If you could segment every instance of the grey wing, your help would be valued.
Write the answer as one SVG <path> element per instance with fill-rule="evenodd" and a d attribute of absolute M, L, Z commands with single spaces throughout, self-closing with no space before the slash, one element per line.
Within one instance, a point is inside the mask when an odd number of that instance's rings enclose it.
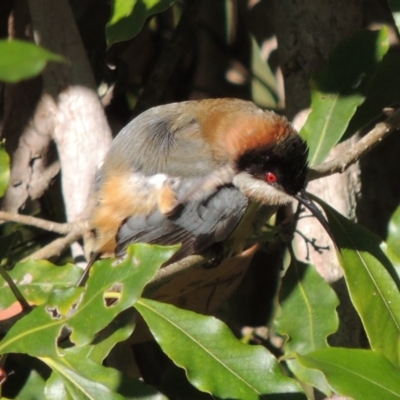
<path fill-rule="evenodd" d="M 165 173 L 171 176 L 195 177 L 204 176 L 211 172 L 218 166 L 214 159 L 211 147 L 199 133 L 201 129 L 197 120 L 187 109 L 184 105 L 190 105 L 191 102 L 181 102 L 155 107 L 141 114 L 124 127 L 115 138 L 107 155 L 102 170 L 119 171 L 117 170 L 139 172 L 149 176 L 159 173 Z"/>
<path fill-rule="evenodd" d="M 165 245 L 181 244 L 181 248 L 174 258 L 174 262 L 191 254 L 201 253 L 215 243 L 222 242 L 232 233 L 242 217 L 248 205 L 248 200 L 236 187 L 231 186 L 221 188 L 206 201 L 190 202 L 185 205 L 171 217 L 164 216 L 158 210 L 149 216 L 129 217 L 119 230 L 117 241 L 116 255 L 120 256 L 124 254 L 129 244 L 138 242 Z"/>

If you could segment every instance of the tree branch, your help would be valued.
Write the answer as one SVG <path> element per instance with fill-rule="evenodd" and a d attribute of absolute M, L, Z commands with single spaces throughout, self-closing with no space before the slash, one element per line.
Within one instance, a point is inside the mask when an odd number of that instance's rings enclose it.
<path fill-rule="evenodd" d="M 31 216 L 12 213 L 0 211 L 0 220 L 10 221 L 39 228 L 47 231 L 62 234 L 62 235 L 67 234 L 73 229 L 74 223 L 58 223 L 35 217 Z"/>
<path fill-rule="evenodd" d="M 367 153 L 393 131 L 400 128 L 400 109 L 398 109 L 385 121 L 379 123 L 357 143 L 347 151 L 340 157 L 328 162 L 323 163 L 310 169 L 308 180 L 310 181 L 329 176 L 333 174 L 343 172 Z M 59 254 L 63 251 L 71 244 L 80 239 L 89 228 L 87 219 L 77 221 L 70 223 L 58 223 L 34 217 L 0 211 L 0 219 L 24 224 L 67 236 L 58 239 L 29 256 L 29 258 L 48 258 Z M 190 257 L 177 263 L 172 264 L 173 268 L 163 269 L 161 283 L 169 279 L 168 274 L 174 275 L 188 269 L 196 266 L 205 262 L 204 256 L 193 256 L 194 260 Z M 154 285 L 159 286 L 155 281 Z"/>
<path fill-rule="evenodd" d="M 379 123 L 353 146 L 342 155 L 342 156 L 331 161 L 326 162 L 311 168 L 308 175 L 308 180 L 310 181 L 335 174 L 336 173 L 342 173 L 366 154 L 393 131 L 400 128 L 400 109 L 397 109 L 387 120 Z"/>
<path fill-rule="evenodd" d="M 70 245 L 82 238 L 85 233 L 88 229 L 88 225 L 87 221 L 75 221 L 75 223 L 69 224 L 65 224 L 72 226 L 69 232 L 66 236 L 57 239 L 25 258 L 21 261 L 25 261 L 29 259 L 47 259 L 51 257 L 57 256 L 64 252 Z"/>

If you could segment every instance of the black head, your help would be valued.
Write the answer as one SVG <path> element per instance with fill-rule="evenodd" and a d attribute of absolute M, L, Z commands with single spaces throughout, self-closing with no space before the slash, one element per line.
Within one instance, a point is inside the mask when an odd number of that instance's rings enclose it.
<path fill-rule="evenodd" d="M 294 197 L 302 204 L 309 209 L 322 225 L 333 241 L 337 248 L 335 239 L 326 220 L 319 210 L 306 193 L 305 189 L 308 166 L 308 147 L 305 141 L 297 134 L 293 134 L 288 136 L 280 142 L 271 146 L 249 150 L 242 155 L 237 162 L 236 166 L 238 171 L 250 174 L 254 179 L 262 181 L 289 195 Z"/>
<path fill-rule="evenodd" d="M 304 189 L 306 181 L 307 171 L 308 145 L 298 134 L 293 134 L 288 136 L 281 141 L 270 146 L 248 150 L 239 158 L 236 164 L 237 170 L 247 172 L 255 178 L 263 181 L 292 196 Z"/>

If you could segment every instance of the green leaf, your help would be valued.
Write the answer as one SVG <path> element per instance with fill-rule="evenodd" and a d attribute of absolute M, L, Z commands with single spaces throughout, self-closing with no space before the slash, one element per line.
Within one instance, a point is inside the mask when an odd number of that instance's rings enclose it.
<path fill-rule="evenodd" d="M 11 398 L 22 400 L 45 399 L 44 391 L 47 378 L 50 372 L 47 366 L 37 359 L 24 355 L 18 354 L 20 355 L 7 355 L 7 360 L 5 366 L 5 368 L 9 374 L 8 378 L 0 388 L 0 399 L 6 399 L 5 394 L 18 393 Z"/>
<path fill-rule="evenodd" d="M 174 2 L 174 0 L 113 0 L 113 8 L 110 19 L 106 26 L 106 32 L 107 42 L 109 46 L 115 43 L 128 40 L 132 38 L 138 34 L 142 28 L 148 17 L 163 11 L 170 7 Z"/>
<path fill-rule="evenodd" d="M 294 259 L 286 272 L 282 282 L 280 298 L 281 312 L 275 322 L 280 335 L 285 335 L 288 339 L 284 345 L 285 355 L 289 355 L 295 352 L 305 354 L 328 346 L 326 337 L 337 331 L 339 323 L 336 308 L 340 304 L 336 294 L 330 286 L 317 272 L 313 266 L 301 263 Z M 288 359 L 287 363 L 293 372 L 301 381 L 311 384 L 324 393 L 329 394 L 329 390 L 324 379 L 320 373 L 304 368 L 295 360 Z"/>
<path fill-rule="evenodd" d="M 0 143 L 0 197 L 3 197 L 8 187 L 10 174 L 10 158 L 8 154 L 5 149 L 4 142 L 5 141 L 1 142 Z"/>
<path fill-rule="evenodd" d="M 165 373 L 163 374 L 161 383 L 157 387 L 170 399 L 179 399 L 202 400 L 214 400 L 217 398 L 210 394 L 200 391 L 190 384 L 187 378 L 184 370 L 175 365 L 171 365 Z"/>
<path fill-rule="evenodd" d="M 71 287 L 76 283 L 82 273 L 82 269 L 71 264 L 60 267 L 53 264 L 45 260 L 30 260 L 20 263 L 15 266 L 13 270 L 9 271 L 9 275 L 14 281 L 26 300 L 33 305 L 40 305 L 47 301 L 52 292 L 58 289 Z M 7 285 L 0 285 L 0 308 L 4 309 L 11 305 L 16 299 Z"/>
<path fill-rule="evenodd" d="M 344 137 L 348 137 L 356 131 L 375 120 L 382 115 L 382 109 L 396 104 L 400 99 L 400 80 L 394 79 L 400 69 L 400 54 L 395 51 L 389 51 L 383 58 L 374 75 L 368 83 L 366 87 L 366 98 L 363 104 L 358 108 L 347 129 Z"/>
<path fill-rule="evenodd" d="M 284 375 L 276 359 L 264 347 L 246 345 L 237 340 L 229 329 L 220 321 L 213 317 L 206 317 L 169 305 L 146 299 L 139 299 L 135 306 L 146 322 L 156 340 L 167 355 L 179 366 L 185 369 L 190 382 L 198 389 L 218 397 L 250 400 L 263 398 L 269 394 L 276 393 L 291 393 L 291 398 L 304 398 L 299 387 L 295 381 Z"/>
<path fill-rule="evenodd" d="M 45 357 L 40 359 L 44 362 L 53 370 L 53 374 L 47 382 L 46 389 L 46 398 L 57 400 L 70 399 L 119 400 L 130 399 L 157 400 L 165 399 L 165 397 L 152 388 L 146 385 L 142 381 L 125 376 L 120 372 L 112 368 L 105 367 L 95 363 L 91 360 L 84 357 L 80 357 L 74 354 L 66 354 L 62 357 L 52 358 Z"/>
<path fill-rule="evenodd" d="M 393 15 L 393 18 L 397 27 L 398 32 L 400 32 L 400 0 L 388 0 L 388 3 Z"/>
<path fill-rule="evenodd" d="M 100 365 L 105 359 L 116 344 L 129 338 L 133 332 L 136 324 L 136 311 L 132 308 L 128 308 L 117 316 L 108 326 L 96 335 L 95 343 L 79 347 L 76 346 L 69 349 L 70 353 L 78 354 L 82 357 L 89 358 Z"/>
<path fill-rule="evenodd" d="M 333 390 L 337 393 L 343 396 L 350 397 L 355 400 L 373 400 L 382 399 L 389 400 L 400 399 L 400 370 L 396 369 L 385 357 L 371 351 L 367 350 L 336 348 L 326 348 L 328 349 L 319 350 L 305 356 L 296 355 L 298 359 L 305 367 L 317 369 L 324 374 Z"/>
<path fill-rule="evenodd" d="M 349 39 L 341 42 L 335 49 L 331 56 L 327 65 L 312 77 L 311 84 L 312 111 L 309 116 L 305 125 L 299 134 L 307 141 L 310 148 L 309 161 L 310 165 L 314 165 L 323 161 L 327 156 L 332 147 L 337 144 L 345 132 L 349 122 L 356 111 L 358 106 L 363 103 L 365 96 L 364 92 L 366 84 L 372 75 L 383 56 L 389 48 L 387 28 L 375 32 L 369 31 L 359 32 Z"/>
<path fill-rule="evenodd" d="M 163 247 L 144 244 L 136 244 L 128 247 L 126 259 L 117 265 L 110 259 L 95 263 L 91 269 L 85 292 L 78 307 L 77 311 L 68 321 L 68 325 L 72 328 L 71 339 L 75 344 L 80 345 L 89 343 L 97 332 L 106 326 L 121 312 L 134 304 L 141 294 L 145 285 L 153 279 L 161 266 L 165 262 L 176 252 L 178 246 Z M 113 291 L 116 284 L 119 293 L 117 302 L 108 307 L 105 303 L 105 296 Z"/>
<path fill-rule="evenodd" d="M 71 288 L 69 289 L 55 291 L 50 298 L 48 303 L 35 308 L 29 313 L 12 326 L 0 343 L 0 354 L 11 353 L 22 353 L 30 355 L 34 357 L 57 357 L 58 354 L 56 344 L 66 321 L 66 315 L 71 308 L 76 304 L 83 289 Z"/>
<path fill-rule="evenodd" d="M 14 325 L 0 343 L 0 353 L 19 352 L 38 357 L 55 357 L 63 351 L 57 347 L 57 341 L 63 329 L 67 326 L 71 330 L 70 339 L 79 346 L 90 343 L 98 332 L 108 326 L 117 315 L 131 306 L 141 294 L 145 285 L 153 278 L 161 265 L 173 255 L 178 246 L 164 247 L 141 244 L 135 244 L 128 248 L 126 259 L 118 264 L 112 260 L 101 261 L 94 264 L 87 283 L 85 292 L 80 288 L 61 289 L 53 291 L 47 303 L 37 307 Z M 115 284 L 120 290 L 120 295 L 116 303 L 109 306 L 105 304 L 105 298 Z"/>
<path fill-rule="evenodd" d="M 399 205 L 392 215 L 389 222 L 388 227 L 386 242 L 386 247 L 384 247 L 384 251 L 385 251 L 397 272 L 400 279 L 400 207 Z"/>
<path fill-rule="evenodd" d="M 32 43 L 16 40 L 10 41 L 4 40 L 0 40 L 0 80 L 5 82 L 14 83 L 22 80 L 31 78 L 41 73 L 49 61 L 59 62 L 65 62 L 64 58 Z"/>
<path fill-rule="evenodd" d="M 251 62 L 252 75 L 251 86 L 252 100 L 261 107 L 268 108 L 275 108 L 279 100 L 277 89 L 277 83 L 275 77 L 266 61 L 261 56 L 262 51 L 255 38 L 251 36 L 252 49 Z"/>
<path fill-rule="evenodd" d="M 351 299 L 364 325 L 372 349 L 388 358 L 396 366 L 400 366 L 400 295 L 398 287 L 394 279 L 399 279 L 388 257 L 383 251 L 385 247 L 382 243 L 381 239 L 363 227 L 353 223 L 324 203 L 319 201 L 327 215 L 332 230 L 341 251 L 339 258 L 345 277 Z"/>
<path fill-rule="evenodd" d="M 45 379 L 36 371 L 32 370 L 18 393 L 18 400 L 28 400 L 44 398 Z"/>
<path fill-rule="evenodd" d="M 396 253 L 400 258 L 400 207 L 399 205 L 392 215 L 388 225 L 388 235 L 386 241 L 387 245 L 391 247 Z"/>

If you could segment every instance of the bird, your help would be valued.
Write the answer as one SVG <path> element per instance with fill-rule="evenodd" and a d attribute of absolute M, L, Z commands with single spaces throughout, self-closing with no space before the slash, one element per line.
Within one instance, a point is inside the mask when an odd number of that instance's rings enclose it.
<path fill-rule="evenodd" d="M 124 127 L 114 139 L 95 180 L 95 195 L 96 203 L 90 219 L 91 226 L 95 234 L 94 256 L 123 256 L 129 244 L 139 242 L 163 245 L 181 244 L 180 249 L 169 262 L 177 261 L 191 254 L 200 254 L 216 245 L 222 245 L 225 255 L 239 254 L 246 246 L 246 241 L 256 228 L 273 215 L 279 207 L 291 203 L 295 198 L 311 210 L 332 237 L 327 221 L 305 192 L 308 167 L 308 146 L 286 118 L 272 111 L 262 109 L 250 101 L 232 98 L 194 100 L 160 105 L 143 112 Z"/>

